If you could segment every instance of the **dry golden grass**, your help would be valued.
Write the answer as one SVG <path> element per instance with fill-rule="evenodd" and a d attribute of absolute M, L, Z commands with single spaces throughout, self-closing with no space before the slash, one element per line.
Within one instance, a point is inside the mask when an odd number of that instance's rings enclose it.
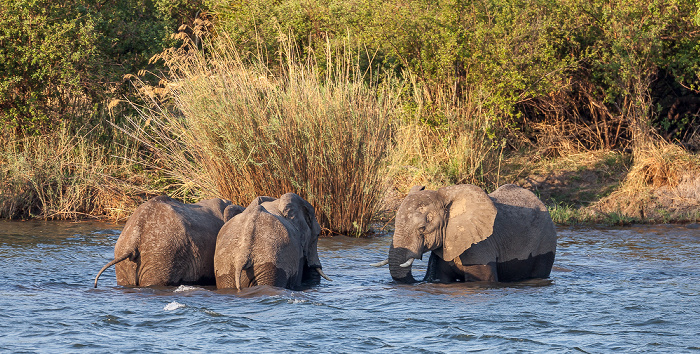
<path fill-rule="evenodd" d="M 594 208 L 608 214 L 615 213 L 630 218 L 634 218 L 640 221 L 657 221 L 659 214 L 671 213 L 668 203 L 659 203 L 659 190 L 668 190 L 673 194 L 683 179 L 690 176 L 697 177 L 700 173 L 700 158 L 677 145 L 664 142 L 655 141 L 637 149 L 634 154 L 634 163 L 627 176 L 619 189 L 597 203 Z M 697 200 L 688 202 L 697 204 Z"/>
<path fill-rule="evenodd" d="M 479 102 L 470 100 L 460 105 L 455 105 L 450 102 L 451 95 L 447 92 L 428 93 L 425 89 L 413 83 L 413 96 L 408 100 L 398 126 L 395 139 L 396 143 L 389 160 L 389 183 L 402 192 L 406 192 L 414 185 L 424 185 L 430 188 L 438 188 L 449 184 L 469 183 L 479 185 L 486 188 L 492 188 L 498 185 L 504 144 L 494 138 L 492 118 L 480 110 L 481 106 Z"/>
<path fill-rule="evenodd" d="M 273 72 L 258 61 L 244 60 L 223 35 L 206 43 L 204 51 L 183 48 L 161 55 L 170 69 L 170 81 L 166 84 L 165 101 L 158 101 L 159 93 L 147 87 L 141 88 L 147 97 L 152 97 L 152 106 L 141 108 L 141 121 L 134 121 L 132 134 L 148 145 L 164 173 L 179 185 L 173 196 L 221 197 L 245 206 L 255 197 L 265 195 L 276 197 L 288 192 L 294 192 L 306 199 L 315 207 L 318 220 L 327 232 L 356 235 L 366 233 L 382 198 L 381 171 L 391 140 L 390 114 L 394 108 L 396 95 L 389 85 L 368 84 L 352 60 L 342 54 L 330 55 L 322 73 L 317 63 L 300 60 L 290 47 L 283 56 L 282 72 Z"/>
<path fill-rule="evenodd" d="M 145 191 L 140 186 L 142 182 L 132 169 L 132 163 L 128 159 L 131 149 L 114 147 L 110 150 L 92 141 L 89 134 L 71 134 L 67 128 L 61 128 L 51 134 L 26 138 L 18 138 L 10 132 L 5 132 L 0 139 L 0 218 L 23 219 L 34 217 L 45 219 L 75 219 L 87 217 L 96 217 L 116 220 L 125 219 L 142 200 L 139 195 Z M 117 153 L 122 157 L 113 156 Z"/>

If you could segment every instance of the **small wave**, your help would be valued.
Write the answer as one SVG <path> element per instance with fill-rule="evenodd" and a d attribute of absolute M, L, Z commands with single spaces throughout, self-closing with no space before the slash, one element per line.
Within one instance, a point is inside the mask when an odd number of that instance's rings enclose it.
<path fill-rule="evenodd" d="M 204 313 L 212 317 L 224 317 L 226 316 L 222 314 L 211 310 L 206 309 L 202 311 L 204 312 Z"/>
<path fill-rule="evenodd" d="M 289 299 L 286 301 L 290 304 L 297 304 L 306 303 L 309 301 L 305 299 L 291 298 L 293 299 Z"/>
<path fill-rule="evenodd" d="M 186 305 L 173 301 L 165 306 L 163 309 L 163 310 L 168 311 L 172 311 L 177 309 L 186 307 Z"/>
<path fill-rule="evenodd" d="M 94 231 L 91 233 L 94 235 L 119 235 L 121 234 L 121 230 L 115 229 L 102 229 L 104 230 L 100 230 Z"/>
<path fill-rule="evenodd" d="M 198 290 L 203 289 L 198 287 L 185 285 L 181 285 L 172 292 L 184 292 Z"/>

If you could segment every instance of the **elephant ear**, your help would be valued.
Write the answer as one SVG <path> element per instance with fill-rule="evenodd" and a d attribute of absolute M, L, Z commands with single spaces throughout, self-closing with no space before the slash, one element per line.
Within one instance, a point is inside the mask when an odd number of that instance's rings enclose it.
<path fill-rule="evenodd" d="M 320 226 L 316 218 L 314 209 L 312 205 L 300 196 L 294 193 L 288 193 L 280 197 L 281 214 L 286 218 L 290 219 L 294 217 L 299 217 L 299 214 L 303 215 L 304 220 L 310 231 L 312 237 L 318 237 L 321 230 Z"/>
<path fill-rule="evenodd" d="M 303 245 L 304 249 L 303 252 L 309 266 L 321 266 L 316 247 L 321 228 L 316 218 L 313 206 L 306 200 L 294 193 L 288 193 L 280 197 L 281 205 L 283 205 L 281 212 L 284 217 L 289 219 L 296 218 L 302 219 L 297 222 L 306 225 L 300 226 L 306 230 L 301 230 L 304 235 Z"/>
<path fill-rule="evenodd" d="M 227 206 L 224 210 L 224 220 L 222 221 L 226 222 L 235 216 L 241 213 L 246 209 L 241 206 L 232 204 L 232 205 Z"/>
<path fill-rule="evenodd" d="M 445 198 L 448 217 L 443 244 L 443 259 L 449 261 L 456 258 L 473 245 L 486 239 L 493 233 L 493 227 L 497 212 L 495 205 L 487 194 L 480 188 L 474 185 L 465 184 L 440 188 L 437 192 Z"/>
<path fill-rule="evenodd" d="M 416 192 L 423 191 L 425 188 L 426 187 L 421 185 L 417 185 L 413 187 L 412 187 L 409 192 L 408 194 L 411 194 Z"/>

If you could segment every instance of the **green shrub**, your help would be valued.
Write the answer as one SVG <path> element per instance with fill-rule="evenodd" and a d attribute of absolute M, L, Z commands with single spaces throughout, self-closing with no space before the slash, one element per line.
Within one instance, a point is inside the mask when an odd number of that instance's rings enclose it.
<path fill-rule="evenodd" d="M 218 14 L 218 27 L 232 34 L 235 45 L 254 56 L 261 52 L 272 67 L 280 50 L 277 40 L 279 31 L 290 32 L 303 53 L 325 64 L 326 43 L 335 48 L 345 45 L 349 37 L 361 44 L 354 47 L 364 70 L 393 69 L 398 76 L 409 73 L 426 85 L 430 95 L 437 95 L 448 87 L 453 92 L 452 103 L 480 101 L 484 117 L 492 122 L 496 133 L 508 137 L 512 148 L 528 144 L 574 146 L 581 148 L 632 147 L 631 142 L 639 140 L 642 145 L 652 133 L 651 123 L 671 138 L 675 128 L 684 130 L 676 136 L 689 138 L 698 123 L 697 112 L 670 112 L 678 97 L 693 96 L 699 102 L 700 67 L 698 5 L 691 0 L 649 1 L 473 0 L 428 1 L 422 0 L 373 2 L 368 1 L 336 2 L 324 0 L 251 0 L 242 2 L 219 1 L 213 6 Z"/>
<path fill-rule="evenodd" d="M 113 99 L 120 99 L 129 92 L 130 85 L 122 79 L 123 75 L 147 69 L 148 59 L 174 42 L 168 38 L 180 25 L 179 21 L 189 21 L 203 5 L 199 1 L 161 0 L 155 2 L 143 0 L 111 1 L 79 0 L 56 1 L 44 0 L 0 0 L 0 101 L 0 123 L 18 133 L 31 135 L 47 133 L 58 126 L 80 126 L 87 123 L 97 124 L 106 115 L 108 102 Z"/>

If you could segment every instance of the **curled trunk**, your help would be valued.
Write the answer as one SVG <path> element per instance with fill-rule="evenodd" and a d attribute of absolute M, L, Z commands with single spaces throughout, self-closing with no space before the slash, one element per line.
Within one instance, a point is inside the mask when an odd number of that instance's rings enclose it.
<path fill-rule="evenodd" d="M 390 273 L 392 277 L 395 281 L 406 283 L 411 283 L 415 282 L 411 272 L 411 266 L 404 267 L 400 266 L 405 263 L 411 258 L 415 258 L 415 255 L 406 248 L 396 248 L 392 245 L 390 249 L 388 258 L 389 262 Z"/>

